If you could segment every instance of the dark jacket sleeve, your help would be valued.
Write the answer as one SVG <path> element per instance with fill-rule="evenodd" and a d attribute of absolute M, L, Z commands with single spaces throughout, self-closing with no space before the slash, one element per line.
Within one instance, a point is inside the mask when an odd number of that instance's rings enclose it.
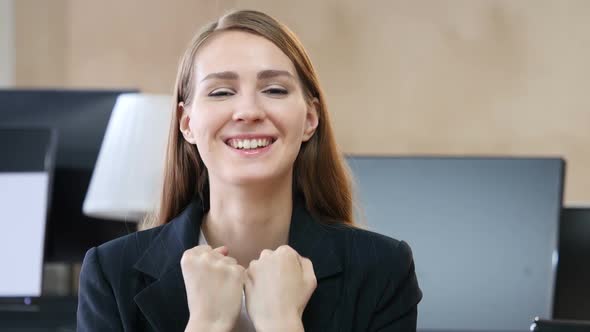
<path fill-rule="evenodd" d="M 78 308 L 77 313 L 77 331 L 122 331 L 123 329 L 114 294 L 112 288 L 107 281 L 104 275 L 100 262 L 97 248 L 92 248 L 87 252 L 83 262 L 80 275 Z"/>
<path fill-rule="evenodd" d="M 392 266 L 388 280 L 385 287 L 382 292 L 371 320 L 369 331 L 394 331 L 399 332 L 416 331 L 417 317 L 417 304 L 422 299 L 422 294 L 417 281 L 411 249 L 406 242 L 401 241 L 394 251 L 393 262 L 387 265 Z"/>

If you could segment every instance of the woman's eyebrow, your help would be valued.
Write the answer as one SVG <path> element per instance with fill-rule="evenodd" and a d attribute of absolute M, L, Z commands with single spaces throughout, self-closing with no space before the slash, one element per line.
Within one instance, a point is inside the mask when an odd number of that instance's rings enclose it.
<path fill-rule="evenodd" d="M 294 79 L 294 77 L 290 72 L 283 70 L 263 70 L 258 73 L 257 76 L 258 79 L 265 79 L 274 78 L 280 76 L 285 76 L 289 78 Z"/>
<path fill-rule="evenodd" d="M 265 70 L 258 72 L 257 77 L 258 80 L 273 78 L 281 76 L 285 76 L 291 79 L 294 79 L 294 77 L 289 71 L 281 70 Z M 205 76 L 201 81 L 202 82 L 212 79 L 231 80 L 238 80 L 239 76 L 236 72 L 230 71 L 219 72 L 211 73 Z"/>
<path fill-rule="evenodd" d="M 229 71 L 226 71 L 222 72 L 218 72 L 209 74 L 202 79 L 201 82 L 203 82 L 210 79 L 234 80 L 236 80 L 240 77 L 237 73 Z"/>

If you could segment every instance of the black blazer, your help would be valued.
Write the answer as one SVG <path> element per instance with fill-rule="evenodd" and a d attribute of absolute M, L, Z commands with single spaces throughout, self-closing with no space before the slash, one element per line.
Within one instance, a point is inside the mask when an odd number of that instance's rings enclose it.
<path fill-rule="evenodd" d="M 308 212 L 301 201 L 295 200 L 289 234 L 289 244 L 301 255 L 312 260 L 318 284 L 304 311 L 303 322 L 306 331 L 416 331 L 417 305 L 423 296 L 417 282 L 411 251 L 407 244 L 376 233 L 347 226 L 329 226 L 316 221 Z M 184 251 L 197 245 L 204 209 L 200 201 L 195 200 L 168 224 L 122 237 L 89 250 L 83 262 L 80 278 L 78 311 L 77 315 L 78 331 L 184 331 L 189 315 L 185 288 L 180 265 L 180 258 Z"/>

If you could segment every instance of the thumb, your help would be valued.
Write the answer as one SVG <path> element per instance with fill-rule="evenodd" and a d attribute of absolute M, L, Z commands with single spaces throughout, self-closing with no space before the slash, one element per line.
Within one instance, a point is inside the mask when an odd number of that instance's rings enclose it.
<path fill-rule="evenodd" d="M 215 251 L 222 254 L 223 256 L 227 256 L 229 252 L 228 248 L 224 246 L 220 246 L 220 247 L 214 249 L 214 251 Z"/>

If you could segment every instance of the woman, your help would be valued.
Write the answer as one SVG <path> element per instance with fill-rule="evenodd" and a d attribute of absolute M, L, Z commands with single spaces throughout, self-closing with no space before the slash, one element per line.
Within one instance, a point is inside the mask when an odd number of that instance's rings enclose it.
<path fill-rule="evenodd" d="M 323 95 L 314 69 L 300 42 L 285 26 L 263 13 L 252 11 L 238 11 L 223 16 L 197 36 L 182 58 L 175 86 L 175 108 L 169 140 L 165 178 L 160 209 L 154 227 L 107 243 L 88 251 L 81 271 L 78 314 L 78 329 L 85 331 L 415 331 L 418 305 L 421 297 L 408 244 L 354 227 L 350 181 L 344 163 L 335 143 Z"/>

